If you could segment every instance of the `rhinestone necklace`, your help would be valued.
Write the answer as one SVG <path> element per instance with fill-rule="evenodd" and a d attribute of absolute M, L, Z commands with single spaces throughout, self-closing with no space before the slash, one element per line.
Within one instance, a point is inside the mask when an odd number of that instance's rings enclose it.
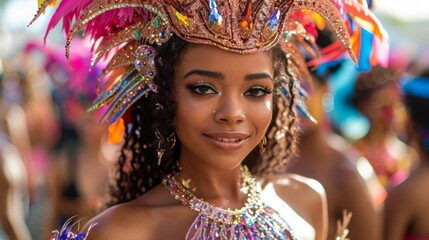
<path fill-rule="evenodd" d="M 242 181 L 242 191 L 248 196 L 245 205 L 239 209 L 226 209 L 214 206 L 201 198 L 197 198 L 191 191 L 176 180 L 177 174 L 169 174 L 163 179 L 163 183 L 175 199 L 182 202 L 182 204 L 188 206 L 191 210 L 199 213 L 188 230 L 185 240 L 195 240 L 204 239 L 208 240 L 227 239 L 280 239 L 284 240 L 289 239 L 296 239 L 290 227 L 277 211 L 262 202 L 260 196 L 261 188 L 249 171 L 246 166 L 242 166 L 241 183 Z"/>

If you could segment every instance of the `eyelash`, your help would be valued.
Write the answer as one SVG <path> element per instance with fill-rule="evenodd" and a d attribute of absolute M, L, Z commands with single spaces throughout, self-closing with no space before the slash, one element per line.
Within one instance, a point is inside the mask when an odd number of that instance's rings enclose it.
<path fill-rule="evenodd" d="M 200 95 L 208 95 L 215 94 L 219 93 L 215 90 L 215 87 L 209 84 L 205 83 L 196 83 L 192 84 L 187 84 L 186 87 L 194 93 Z M 212 91 L 211 93 L 207 93 L 207 91 L 203 92 L 205 91 L 200 91 L 203 89 L 208 90 L 208 91 Z"/>
<path fill-rule="evenodd" d="M 218 94 L 218 91 L 216 91 L 215 87 L 210 84 L 206 83 L 196 83 L 192 84 L 187 84 L 186 87 L 194 93 L 200 95 L 207 95 Z M 262 86 L 254 86 L 247 90 L 244 94 L 244 96 L 254 97 L 255 98 L 261 98 L 266 96 L 267 95 L 272 94 L 273 90 L 271 89 L 266 88 Z"/>
<path fill-rule="evenodd" d="M 273 90 L 271 89 L 266 88 L 262 86 L 255 86 L 253 87 L 252 87 L 247 91 L 244 94 L 244 96 L 248 96 L 256 98 L 261 98 L 266 96 L 267 95 L 272 94 Z M 256 91 L 256 95 L 255 93 L 254 91 Z M 262 94 L 262 95 L 259 94 L 263 93 Z M 251 93 L 252 92 L 254 93 Z"/>

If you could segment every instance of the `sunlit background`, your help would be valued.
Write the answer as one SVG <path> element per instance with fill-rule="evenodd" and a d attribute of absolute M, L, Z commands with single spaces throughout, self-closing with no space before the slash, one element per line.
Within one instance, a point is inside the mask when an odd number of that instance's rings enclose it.
<path fill-rule="evenodd" d="M 376 13 L 387 30 L 390 36 L 392 49 L 400 49 L 405 53 L 419 57 L 423 57 L 427 58 L 429 42 L 429 1 L 421 0 L 411 0 L 407 1 L 397 0 L 381 0 L 376 1 L 375 10 Z"/>

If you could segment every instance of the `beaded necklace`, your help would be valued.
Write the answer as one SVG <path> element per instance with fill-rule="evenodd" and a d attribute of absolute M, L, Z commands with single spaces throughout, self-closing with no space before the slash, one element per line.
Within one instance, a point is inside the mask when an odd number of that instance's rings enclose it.
<path fill-rule="evenodd" d="M 182 184 L 177 181 L 174 174 L 169 174 L 163 179 L 163 183 L 167 188 L 175 199 L 181 201 L 183 205 L 190 206 L 191 210 L 199 213 L 188 230 L 185 240 L 205 239 L 209 240 L 222 239 L 280 239 L 284 240 L 289 239 L 296 239 L 291 229 L 285 220 L 280 216 L 278 212 L 262 202 L 260 196 L 261 188 L 249 171 L 246 166 L 242 166 L 242 173 L 241 178 L 242 186 L 242 190 L 247 196 L 247 200 L 244 206 L 240 209 L 224 209 L 220 207 L 216 207 L 200 198 L 198 198 Z"/>

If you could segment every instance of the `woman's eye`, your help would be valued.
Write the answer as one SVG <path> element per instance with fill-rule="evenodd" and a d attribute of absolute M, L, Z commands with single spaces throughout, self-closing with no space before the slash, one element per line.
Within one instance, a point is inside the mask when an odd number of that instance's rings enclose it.
<path fill-rule="evenodd" d="M 187 88 L 191 90 L 193 92 L 197 94 L 202 95 L 217 94 L 217 92 L 213 86 L 209 84 L 203 83 L 197 83 L 195 84 L 187 85 Z"/>
<path fill-rule="evenodd" d="M 249 89 L 249 90 L 244 93 L 245 96 L 258 97 L 262 97 L 272 93 L 272 91 L 271 89 L 267 89 L 261 86 L 256 86 L 258 87 L 253 87 Z"/>

